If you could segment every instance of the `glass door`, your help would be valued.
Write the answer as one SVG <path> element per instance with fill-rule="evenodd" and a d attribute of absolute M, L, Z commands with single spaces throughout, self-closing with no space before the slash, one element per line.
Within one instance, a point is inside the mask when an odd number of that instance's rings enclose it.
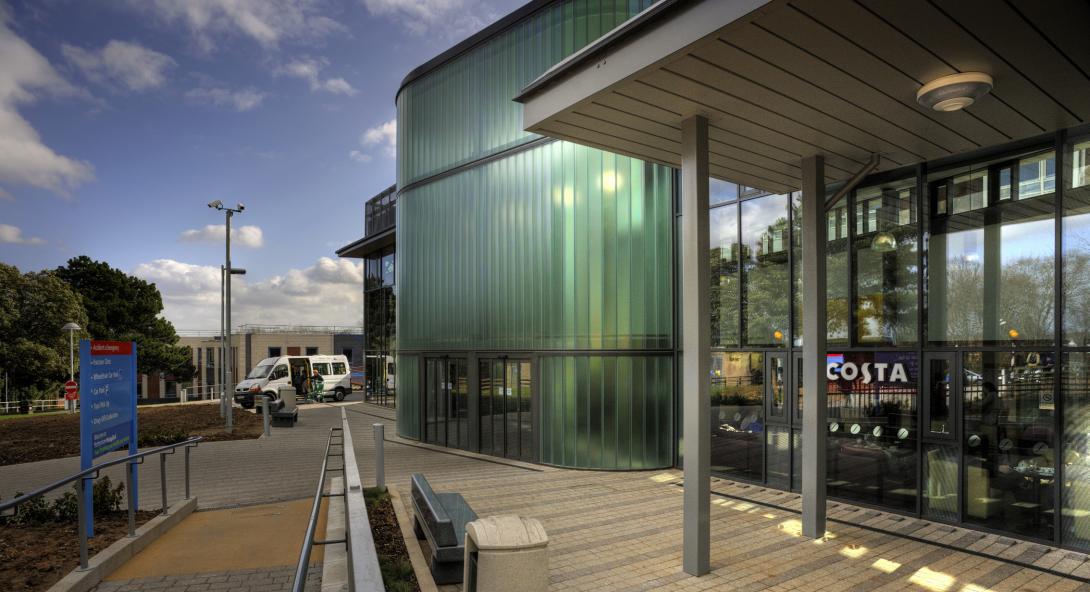
<path fill-rule="evenodd" d="M 425 441 L 434 444 L 469 449 L 468 403 L 468 387 L 467 364 L 465 360 L 446 358 L 427 358 L 425 365 L 425 398 L 424 403 L 425 425 Z"/>
<path fill-rule="evenodd" d="M 528 360 L 484 359 L 480 363 L 479 373 L 480 379 L 479 419 L 480 453 L 526 461 L 533 460 L 532 397 L 531 365 Z"/>
<path fill-rule="evenodd" d="M 959 522 L 959 448 L 957 436 L 959 402 L 958 401 L 960 369 L 956 353 L 931 353 L 924 356 L 923 375 L 923 421 L 922 426 L 923 474 L 921 509 L 923 515 L 929 518 L 951 522 Z"/>

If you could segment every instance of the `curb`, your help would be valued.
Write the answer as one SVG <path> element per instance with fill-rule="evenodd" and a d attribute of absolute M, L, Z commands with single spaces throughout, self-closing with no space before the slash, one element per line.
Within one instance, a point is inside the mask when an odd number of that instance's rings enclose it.
<path fill-rule="evenodd" d="M 421 550 L 420 543 L 413 534 L 411 518 L 405 510 L 401 497 L 393 485 L 387 482 L 386 486 L 391 499 L 391 504 L 394 508 L 399 525 L 418 583 L 421 592 L 439 592 L 428 566 L 428 562 Z"/>
<path fill-rule="evenodd" d="M 183 500 L 170 507 L 168 516 L 158 515 L 137 529 L 135 538 L 124 537 L 89 559 L 87 570 L 74 569 L 46 592 L 87 592 L 96 586 L 105 578 L 137 554 L 194 511 L 198 505 L 196 496 L 187 500 Z"/>

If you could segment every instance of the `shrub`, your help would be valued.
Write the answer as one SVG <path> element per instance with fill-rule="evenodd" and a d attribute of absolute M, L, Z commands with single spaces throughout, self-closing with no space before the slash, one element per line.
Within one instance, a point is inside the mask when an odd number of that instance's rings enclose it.
<path fill-rule="evenodd" d="M 122 482 L 115 487 L 111 487 L 112 483 L 108 476 L 104 476 L 95 482 L 93 490 L 93 505 L 96 512 L 114 512 L 119 511 L 125 498 L 124 494 L 125 486 Z"/>
<path fill-rule="evenodd" d="M 166 428 L 155 432 L 145 433 L 141 433 L 138 438 L 138 447 L 152 447 L 169 445 L 186 440 L 189 437 L 186 431 L 174 428 Z"/>

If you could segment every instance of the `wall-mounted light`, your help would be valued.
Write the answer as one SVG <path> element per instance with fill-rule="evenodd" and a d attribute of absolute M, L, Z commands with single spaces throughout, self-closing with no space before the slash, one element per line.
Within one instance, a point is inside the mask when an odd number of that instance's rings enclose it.
<path fill-rule="evenodd" d="M 948 112 L 962 109 L 968 106 L 987 93 L 993 88 L 993 80 L 990 75 L 979 72 L 967 72 L 942 77 L 925 84 L 917 93 L 916 97 L 917 101 L 921 106 L 938 111 Z"/>
<path fill-rule="evenodd" d="M 879 253 L 888 253 L 896 250 L 897 246 L 896 238 L 889 232 L 885 231 L 877 232 L 872 241 L 870 247 L 872 251 Z"/>

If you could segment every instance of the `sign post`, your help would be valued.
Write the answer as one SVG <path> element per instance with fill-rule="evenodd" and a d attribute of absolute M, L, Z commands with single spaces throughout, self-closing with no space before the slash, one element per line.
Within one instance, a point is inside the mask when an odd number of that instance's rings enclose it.
<path fill-rule="evenodd" d="M 111 452 L 127 448 L 131 454 L 137 451 L 137 350 L 135 342 L 80 340 L 80 377 L 86 388 L 80 416 L 81 469 L 90 468 L 96 459 Z M 85 515 L 88 536 L 93 536 L 93 479 L 84 479 Z M 130 480 L 133 489 L 130 493 L 132 504 L 136 507 L 137 465 L 129 464 L 126 470 L 131 471 Z"/>

